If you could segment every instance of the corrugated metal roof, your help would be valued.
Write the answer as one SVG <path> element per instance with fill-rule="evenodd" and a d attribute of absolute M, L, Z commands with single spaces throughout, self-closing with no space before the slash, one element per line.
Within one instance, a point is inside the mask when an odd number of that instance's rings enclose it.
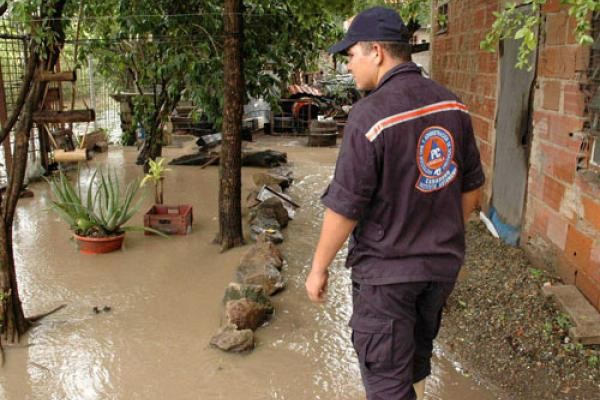
<path fill-rule="evenodd" d="M 312 87 L 308 85 L 291 85 L 288 87 L 288 91 L 290 95 L 303 94 L 308 94 L 314 96 L 323 96 L 322 92 L 318 89 L 314 87 Z"/>

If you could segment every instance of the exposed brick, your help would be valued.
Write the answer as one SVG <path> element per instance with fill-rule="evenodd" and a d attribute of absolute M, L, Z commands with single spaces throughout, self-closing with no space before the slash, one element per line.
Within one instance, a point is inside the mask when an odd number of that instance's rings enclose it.
<path fill-rule="evenodd" d="M 600 300 L 600 283 L 582 271 L 578 271 L 575 282 L 576 287 L 579 289 L 590 302 L 592 305 L 597 306 Z"/>
<path fill-rule="evenodd" d="M 549 110 L 558 111 L 559 107 L 561 91 L 561 83 L 558 81 L 546 81 L 543 85 L 543 108 Z"/>
<path fill-rule="evenodd" d="M 579 46 L 572 46 L 575 50 L 575 61 L 574 70 L 577 72 L 583 72 L 588 70 L 590 64 L 591 58 L 591 46 Z"/>
<path fill-rule="evenodd" d="M 542 13 L 554 13 L 560 11 L 562 6 L 561 7 L 560 0 L 548 0 L 547 3 L 542 6 Z"/>
<path fill-rule="evenodd" d="M 538 235 L 547 236 L 548 227 L 549 225 L 550 213 L 547 208 L 544 206 L 532 196 L 528 196 L 528 204 L 527 208 L 528 212 L 527 214 L 533 214 L 533 219 L 530 224 L 529 229 L 532 233 L 537 233 Z M 565 239 L 566 241 L 566 234 Z"/>
<path fill-rule="evenodd" d="M 478 71 L 482 73 L 492 73 L 496 74 L 498 70 L 497 53 L 482 52 L 478 58 Z"/>
<path fill-rule="evenodd" d="M 583 196 L 581 198 L 584 208 L 584 216 L 585 221 L 591 225 L 600 232 L 600 202 L 596 201 L 588 196 Z"/>
<path fill-rule="evenodd" d="M 580 90 L 580 86 L 577 84 L 567 84 L 564 88 L 564 113 L 577 116 L 584 116 L 585 112 L 586 105 L 586 101 L 584 93 Z"/>
<path fill-rule="evenodd" d="M 559 182 L 549 176 L 545 176 L 544 181 L 543 199 L 545 203 L 556 211 L 559 211 L 560 207 L 565 191 L 565 187 Z"/>
<path fill-rule="evenodd" d="M 575 30 L 577 24 L 577 20 L 574 16 L 570 16 L 568 20 L 567 33 L 566 43 L 569 44 L 577 44 L 577 42 Z"/>
<path fill-rule="evenodd" d="M 492 148 L 491 146 L 488 142 L 477 140 L 480 153 L 481 162 L 485 165 L 491 168 L 492 166 Z"/>
<path fill-rule="evenodd" d="M 547 112 L 538 110 L 534 112 L 534 135 L 541 139 L 547 140 L 556 145 L 565 147 L 574 152 L 579 151 L 581 140 L 569 135 L 571 133 L 581 131 L 585 120 L 579 117 L 564 115 L 557 115 Z"/>
<path fill-rule="evenodd" d="M 540 73 L 543 77 L 566 78 L 564 79 L 572 78 L 575 72 L 576 66 L 576 55 L 578 52 L 577 46 L 568 46 L 558 46 L 544 47 L 540 54 Z"/>
<path fill-rule="evenodd" d="M 474 132 L 476 136 L 480 139 L 488 142 L 491 135 L 490 128 L 491 130 L 491 125 L 490 121 L 481 117 L 472 114 L 472 123 Z"/>
<path fill-rule="evenodd" d="M 566 33 L 568 26 L 568 15 L 564 13 L 553 14 L 547 15 L 546 20 L 545 26 L 546 38 L 546 45 L 561 45 L 566 43 Z"/>
<path fill-rule="evenodd" d="M 543 199 L 544 175 L 534 166 L 529 167 L 528 188 L 528 193 L 534 196 L 541 201 Z"/>
<path fill-rule="evenodd" d="M 565 284 L 575 284 L 576 276 L 579 274 L 576 268 L 563 258 L 559 258 L 556 264 L 560 278 L 562 279 Z"/>
<path fill-rule="evenodd" d="M 547 216 L 548 220 L 547 225 L 546 235 L 551 242 L 562 251 L 565 250 L 566 246 L 568 230 L 568 225 L 567 221 L 562 218 L 556 213 L 548 212 Z"/>
<path fill-rule="evenodd" d="M 576 171 L 577 157 L 577 153 L 564 148 L 551 145 L 544 141 L 540 140 L 537 144 L 540 148 L 540 156 L 542 159 L 542 166 L 545 171 L 554 177 L 567 183 L 573 183 Z"/>
<path fill-rule="evenodd" d="M 591 274 L 596 280 L 600 280 L 600 240 L 597 240 L 593 246 L 590 255 L 590 268 Z"/>
<path fill-rule="evenodd" d="M 565 257 L 573 264 L 585 270 L 588 270 L 590 265 L 590 257 L 593 240 L 586 234 L 580 231 L 572 225 L 569 225 L 565 247 Z"/>

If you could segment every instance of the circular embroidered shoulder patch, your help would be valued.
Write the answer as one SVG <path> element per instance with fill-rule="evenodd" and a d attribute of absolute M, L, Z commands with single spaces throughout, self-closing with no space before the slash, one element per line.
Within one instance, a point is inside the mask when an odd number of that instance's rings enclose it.
<path fill-rule="evenodd" d="M 437 126 L 433 126 L 424 130 L 419 139 L 417 150 L 417 162 L 420 173 L 420 176 L 416 184 L 416 188 L 423 192 L 431 192 L 439 190 L 449 185 L 455 178 L 457 174 L 457 166 L 454 160 L 454 140 L 452 134 L 444 128 Z"/>

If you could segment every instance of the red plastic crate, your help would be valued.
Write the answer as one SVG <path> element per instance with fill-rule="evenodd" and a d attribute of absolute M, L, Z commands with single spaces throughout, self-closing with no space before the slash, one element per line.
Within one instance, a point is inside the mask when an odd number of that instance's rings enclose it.
<path fill-rule="evenodd" d="M 166 234 L 172 234 L 185 235 L 192 232 L 193 214 L 191 205 L 185 204 L 187 205 L 170 206 L 172 205 L 154 205 L 144 216 L 144 226 L 158 230 Z M 153 234 L 149 232 L 145 232 L 146 235 Z"/>

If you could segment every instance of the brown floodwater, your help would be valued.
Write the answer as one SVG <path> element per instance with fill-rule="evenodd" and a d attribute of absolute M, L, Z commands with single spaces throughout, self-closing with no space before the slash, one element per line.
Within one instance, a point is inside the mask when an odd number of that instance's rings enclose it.
<path fill-rule="evenodd" d="M 287 152 L 296 179 L 289 193 L 303 206 L 285 232 L 286 240 L 282 247 L 287 263 L 283 270 L 289 287 L 273 298 L 276 310 L 274 317 L 256 332 L 257 348 L 247 355 L 227 354 L 208 346 L 209 340 L 222 322 L 221 298 L 228 283 L 233 280 L 236 266 L 248 246 L 220 253 L 220 248 L 210 243 L 217 230 L 218 169 L 214 167 L 171 167 L 165 186 L 165 202 L 173 204 L 190 203 L 194 209 L 194 226 L 191 235 L 164 239 L 135 232 L 128 232 L 123 251 L 97 256 L 78 254 L 65 224 L 47 210 L 49 199 L 46 183 L 40 182 L 31 185 L 36 197 L 21 200 L 15 224 L 15 252 L 21 295 L 27 315 L 35 315 L 65 303 L 67 307 L 48 317 L 29 331 L 17 346 L 6 347 L 6 364 L 0 371 L 0 399 L 257 399 L 363 399 L 364 395 L 347 325 L 351 313 L 349 273 L 343 268 L 344 252 L 339 254 L 332 267 L 328 303 L 317 306 L 309 303 L 304 294 L 304 282 L 319 230 L 322 211 L 318 198 L 332 175 L 337 149 L 303 147 L 305 138 L 279 138 L 263 137 L 252 147 L 269 147 Z M 498 398 L 490 391 L 459 371 L 460 367 L 444 359 L 443 350 L 438 348 L 427 388 L 428 399 L 484 400 Z M 80 173 L 84 181 L 96 165 L 113 167 L 124 181 L 140 175 L 141 169 L 133 164 L 136 153 L 133 148 L 113 148 L 106 154 L 99 155 Z M 243 168 L 243 198 L 251 187 L 256 168 Z M 183 149 L 165 149 L 168 158 L 191 151 L 189 146 Z M 150 206 L 153 194 L 148 190 L 142 211 Z M 96 314 L 92 309 L 109 305 L 112 310 Z M 142 212 L 132 223 L 142 225 Z"/>

